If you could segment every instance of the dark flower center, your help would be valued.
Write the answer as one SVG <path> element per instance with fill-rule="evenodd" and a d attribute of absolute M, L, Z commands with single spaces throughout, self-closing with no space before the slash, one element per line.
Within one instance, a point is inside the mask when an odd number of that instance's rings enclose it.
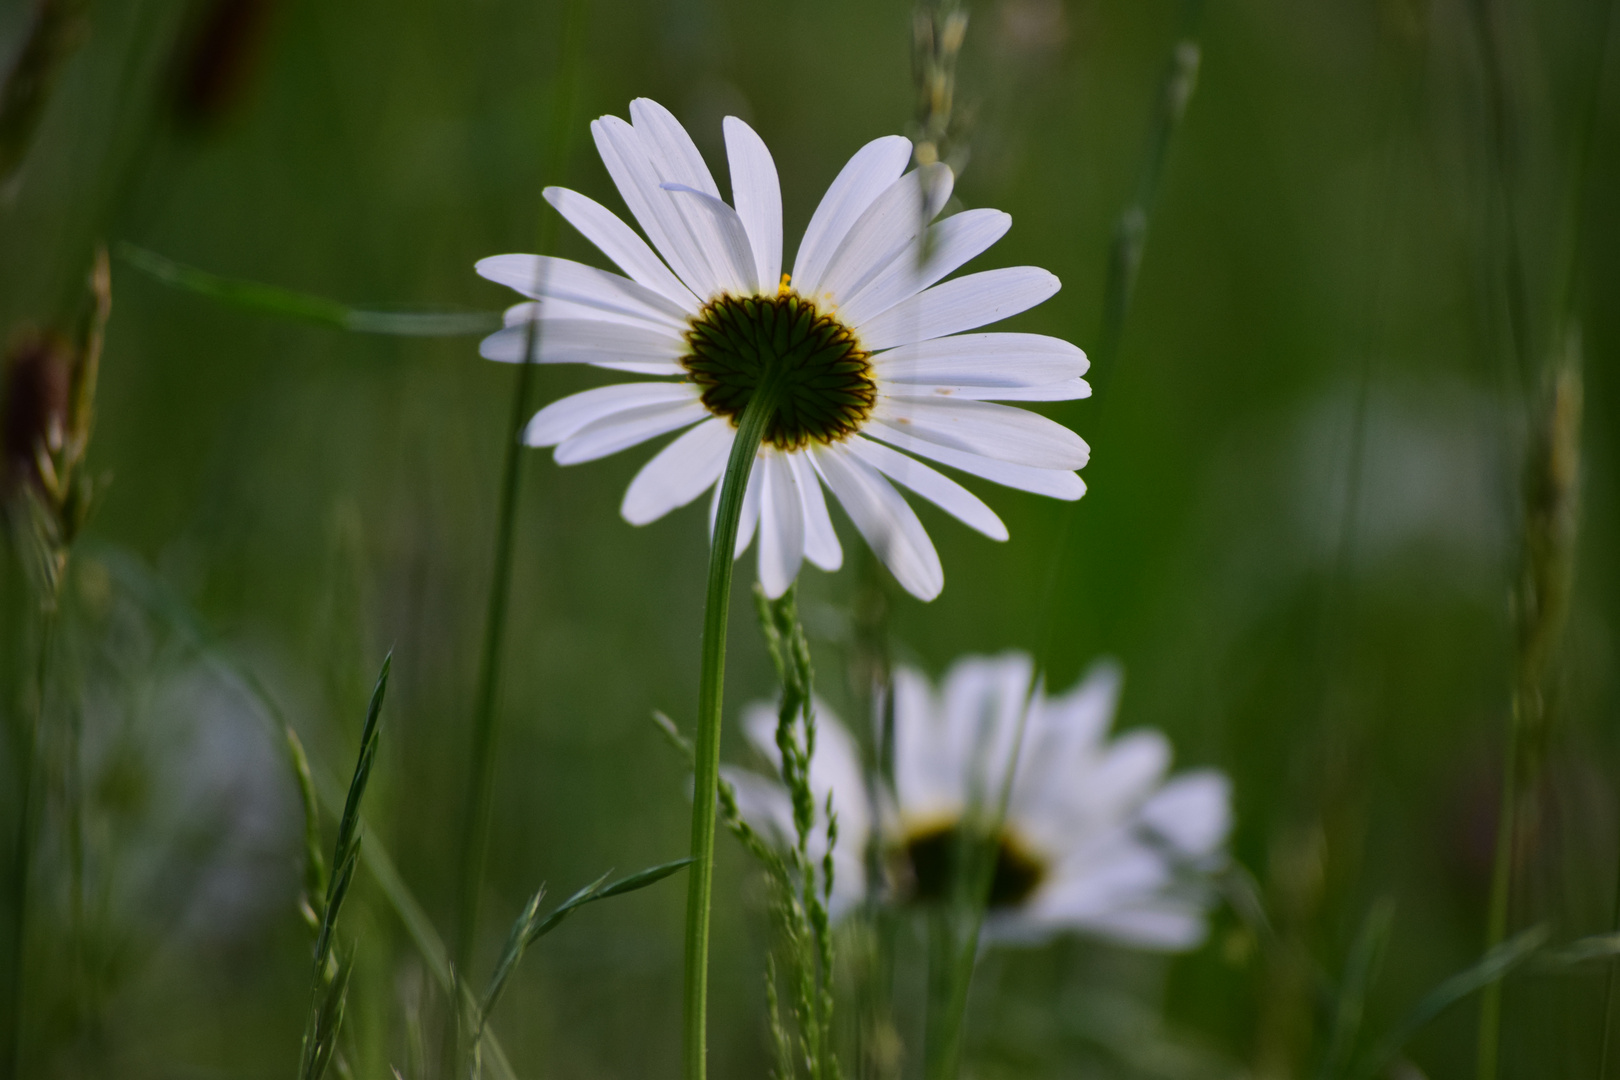
<path fill-rule="evenodd" d="M 952 824 L 913 834 L 906 841 L 903 849 L 911 876 L 911 899 L 922 903 L 937 903 L 951 899 L 966 847 L 959 825 Z M 1029 899 L 1045 875 L 1046 869 L 1042 861 L 1004 831 L 996 838 L 993 869 L 988 900 L 990 909 L 1018 907 Z"/>
<path fill-rule="evenodd" d="M 825 443 L 845 439 L 863 427 L 875 403 L 876 389 L 868 357 L 847 327 L 795 293 L 786 290 L 773 297 L 723 295 L 706 304 L 686 334 L 689 352 L 680 359 L 690 380 L 702 388 L 702 402 L 711 412 L 737 422 L 753 394 L 768 380 L 774 385 L 775 409 L 765 428 L 764 441 L 784 450 L 800 449 L 813 440 Z"/>

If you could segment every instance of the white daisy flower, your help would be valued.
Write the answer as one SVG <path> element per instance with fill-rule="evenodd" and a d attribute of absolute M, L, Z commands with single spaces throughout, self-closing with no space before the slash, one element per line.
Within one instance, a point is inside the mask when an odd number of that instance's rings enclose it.
<path fill-rule="evenodd" d="M 542 320 L 537 357 L 666 378 L 596 387 L 541 409 L 525 431 L 527 444 L 554 447 L 559 465 L 593 460 L 684 428 L 633 479 L 620 509 L 630 524 L 647 524 L 718 486 L 742 412 L 755 389 L 768 379 L 781 393 L 747 486 L 736 550 L 739 557 L 759 531 L 759 579 L 772 598 L 784 594 L 805 558 L 827 571 L 840 567 L 843 555 L 821 490 L 825 484 L 905 589 L 926 601 L 940 593 L 944 576 L 935 548 L 895 482 L 996 540 L 1007 538 L 1006 526 L 980 499 L 918 457 L 1011 487 L 1068 500 L 1080 498 L 1088 449 L 1079 436 L 1041 415 L 994 401 L 1050 401 L 1086 397 L 1086 358 L 1080 348 L 1054 337 L 1022 333 L 964 333 L 1029 309 L 1058 291 L 1057 278 L 1036 267 L 1001 268 L 939 282 L 1005 234 L 1011 217 L 993 209 L 968 210 L 929 225 L 951 194 L 953 174 L 940 163 L 905 172 L 913 147 L 903 136 L 882 137 L 861 148 L 837 176 L 811 219 L 789 273 L 784 275 L 781 200 L 775 163 L 758 134 L 734 116 L 723 121 L 733 200 L 727 204 L 689 135 L 669 111 L 647 98 L 631 103 L 631 122 L 607 115 L 591 124 L 598 150 L 624 201 L 653 246 L 602 205 L 567 188 L 546 188 L 547 200 L 627 276 L 544 255 L 500 255 L 479 261 L 478 273 L 532 298 L 508 311 L 505 327 L 482 342 L 483 357 L 523 362 L 532 318 Z"/>
<path fill-rule="evenodd" d="M 1148 949 L 1185 950 L 1202 942 L 1211 894 L 1207 876 L 1225 864 L 1224 846 L 1232 825 L 1229 780 L 1213 768 L 1167 775 L 1172 748 L 1161 732 L 1143 729 L 1108 738 L 1122 681 L 1117 666 L 1099 663 L 1071 692 L 1051 698 L 1032 684 L 1033 664 L 1027 655 L 1010 652 L 997 658 L 969 657 L 955 663 L 937 693 L 923 674 L 902 667 L 894 674 L 894 791 L 883 792 L 874 811 L 858 754 L 848 734 L 823 706 L 818 712 L 818 744 L 811 770 L 812 789 L 822 804 L 830 793 L 840 822 L 833 910 L 846 911 L 866 893 L 862 854 L 877 827 L 896 899 L 924 904 L 949 898 L 961 826 L 970 813 L 992 811 L 1007 774 L 1021 713 L 1029 711 L 997 846 L 984 934 L 990 942 L 1036 943 L 1071 930 Z M 744 816 L 780 837 L 792 835 L 788 795 L 776 781 L 730 769 Z M 748 738 L 775 763 L 774 710 L 756 705 L 747 718 Z"/>

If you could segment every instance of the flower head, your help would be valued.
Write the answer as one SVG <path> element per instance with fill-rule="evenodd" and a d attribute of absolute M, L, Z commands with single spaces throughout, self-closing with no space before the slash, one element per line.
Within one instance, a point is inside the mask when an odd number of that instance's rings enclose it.
<path fill-rule="evenodd" d="M 573 394 L 540 410 L 524 433 L 529 445 L 553 446 L 560 465 L 589 461 L 686 428 L 643 467 L 626 492 L 620 511 L 633 525 L 651 522 L 718 485 L 743 410 L 756 394 L 767 394 L 771 415 L 746 490 L 735 554 L 742 555 L 759 531 L 759 580 L 773 599 L 785 592 L 805 559 L 828 571 L 840 567 L 843 554 L 821 490 L 825 484 L 905 589 L 927 600 L 944 584 L 938 555 L 914 512 L 893 486 L 896 482 L 994 539 L 1006 539 L 1006 526 L 980 499 L 918 457 L 1016 488 L 1072 501 L 1086 490 L 1076 473 L 1089 454 L 1077 435 L 1043 416 L 994 401 L 1052 401 L 1088 396 L 1084 352 L 1059 338 L 1019 333 L 963 333 L 1029 309 L 1057 291 L 1056 277 L 1035 267 L 1002 268 L 939 282 L 1004 235 L 1011 217 L 989 209 L 964 211 L 930 225 L 952 192 L 952 171 L 938 162 L 906 173 L 912 143 L 898 135 L 875 140 L 858 151 L 833 182 L 807 226 L 789 274 L 784 274 L 781 199 L 775 164 L 759 135 L 733 116 L 723 122 L 733 199 L 727 204 L 691 138 L 667 109 L 645 98 L 631 103 L 631 122 L 608 115 L 591 124 L 600 156 L 647 241 L 601 204 L 565 188 L 547 188 L 547 201 L 624 272 L 623 276 L 551 256 L 501 255 L 479 261 L 478 273 L 532 298 L 508 311 L 505 328 L 483 341 L 482 355 L 496 360 L 585 363 L 666 380 L 622 383 Z"/>
<path fill-rule="evenodd" d="M 1143 947 L 1171 950 L 1191 948 L 1203 939 L 1210 893 L 1206 875 L 1221 866 L 1231 823 L 1229 781 L 1218 771 L 1202 768 L 1167 777 L 1172 747 L 1160 732 L 1142 729 L 1109 738 L 1121 683 L 1118 667 L 1099 663 L 1071 692 L 1051 697 L 1032 684 L 1033 666 L 1026 654 L 1008 653 L 997 658 L 968 657 L 954 665 L 937 691 L 922 674 L 902 667 L 894 675 L 894 787 L 873 803 L 850 736 L 823 706 L 818 712 L 818 742 L 810 779 L 819 801 L 830 793 L 840 822 L 833 911 L 847 910 L 866 891 L 862 855 L 875 830 L 891 873 L 890 894 L 899 901 L 928 905 L 952 896 L 963 828 L 995 816 L 1008 777 L 1005 812 L 993 837 L 994 860 L 985 929 L 988 941 L 1032 943 L 1071 930 Z M 742 810 L 752 820 L 768 824 L 785 820 L 787 794 L 772 781 L 731 770 Z M 750 740 L 774 759 L 772 711 L 756 707 L 746 722 Z"/>

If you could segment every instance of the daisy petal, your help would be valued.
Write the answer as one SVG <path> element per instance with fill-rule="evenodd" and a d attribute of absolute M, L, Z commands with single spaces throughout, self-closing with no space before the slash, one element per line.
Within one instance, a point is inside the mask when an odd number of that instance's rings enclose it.
<path fill-rule="evenodd" d="M 1144 824 L 1157 836 L 1191 859 L 1207 857 L 1223 844 L 1231 830 L 1230 782 L 1224 774 L 1212 769 L 1200 769 L 1181 774 L 1171 779 L 1143 805 L 1140 813 Z"/>
<path fill-rule="evenodd" d="M 757 133 L 741 119 L 728 116 L 723 122 L 734 204 L 748 234 L 754 255 L 759 288 L 764 293 L 775 288 L 781 276 L 783 237 L 781 195 L 777 171 L 768 149 Z"/>
<path fill-rule="evenodd" d="M 488 280 L 507 286 L 530 298 L 556 298 L 615 314 L 626 315 L 683 331 L 688 313 L 674 302 L 656 291 L 620 275 L 565 259 L 525 254 L 507 254 L 480 259 L 475 265 L 475 271 Z"/>
<path fill-rule="evenodd" d="M 1091 396 L 1091 388 L 1084 380 L 1076 378 L 1055 383 L 1023 387 L 998 387 L 896 383 L 885 386 L 885 393 L 895 398 L 938 398 L 962 400 L 1025 401 L 1035 402 L 1082 399 Z"/>
<path fill-rule="evenodd" d="M 548 186 L 543 193 L 548 202 L 578 231 L 633 280 L 659 293 L 688 312 L 695 313 L 700 307 L 699 301 L 638 234 L 609 210 L 590 198 L 566 188 Z"/>
<path fill-rule="evenodd" d="M 819 291 L 821 277 L 830 259 L 854 223 L 879 195 L 901 176 L 911 155 L 912 143 L 902 136 L 887 136 L 868 143 L 853 156 L 831 184 L 811 218 L 799 247 L 792 274 L 794 287 L 804 295 L 812 295 Z"/>
<path fill-rule="evenodd" d="M 761 457 L 756 454 L 743 500 L 736 543 L 733 554 L 733 559 L 740 558 L 750 545 L 760 518 L 764 481 L 764 470 L 761 466 Z M 716 485 L 716 491 L 720 491 L 720 485 Z"/>
<path fill-rule="evenodd" d="M 639 132 L 619 117 L 603 116 L 591 125 L 600 156 L 631 212 L 664 259 L 701 303 L 720 291 L 719 284 L 702 251 L 691 237 L 687 224 L 669 194 L 659 187 L 660 183 L 673 177 L 660 176 Z"/>
<path fill-rule="evenodd" d="M 1137 900 L 1128 906 L 1089 918 L 1086 922 L 1095 933 L 1136 947 L 1174 952 L 1194 949 L 1206 939 L 1207 929 L 1202 907 L 1193 903 L 1156 898 L 1152 900 Z"/>
<path fill-rule="evenodd" d="M 908 249 L 949 198 L 954 178 L 948 166 L 936 162 L 902 176 L 874 201 L 853 224 L 831 258 L 816 291 L 838 305 L 855 295 Z M 857 326 L 853 318 L 841 315 Z"/>
<path fill-rule="evenodd" d="M 1007 232 L 1011 223 L 1011 215 L 992 209 L 973 209 L 954 215 L 928 229 L 923 247 L 927 254 L 926 261 L 919 265 L 917 244 L 913 242 L 869 281 L 854 291 L 840 307 L 840 315 L 852 325 L 859 326 L 938 281 L 993 245 Z"/>
<path fill-rule="evenodd" d="M 755 256 L 748 233 L 737 211 L 720 199 L 683 184 L 666 182 L 662 186 L 664 190 L 687 197 L 685 201 L 697 207 L 700 218 L 706 219 L 709 226 L 704 242 L 711 245 L 711 265 L 725 265 L 729 274 L 728 292 L 754 293 L 762 290 L 757 275 Z"/>
<path fill-rule="evenodd" d="M 871 359 L 875 371 L 885 383 L 907 383 L 994 387 L 1041 386 L 1083 376 L 1088 368 L 1087 356 L 1077 346 L 1056 337 L 1023 333 L 984 333 L 956 335 L 903 346 L 876 354 Z"/>
<path fill-rule="evenodd" d="M 824 571 L 832 572 L 841 568 L 843 555 L 838 538 L 825 503 L 820 481 L 806 453 L 792 453 L 785 456 L 795 472 L 804 505 L 805 535 L 805 558 Z"/>
<path fill-rule="evenodd" d="M 993 511 L 967 489 L 923 463 L 873 441 L 858 437 L 849 440 L 847 444 L 851 453 L 895 481 L 927 499 L 964 523 L 994 540 L 1006 540 L 1009 535 L 1005 525 Z"/>
<path fill-rule="evenodd" d="M 684 433 L 663 449 L 640 470 L 628 488 L 621 505 L 621 515 L 632 525 L 647 524 L 694 500 L 719 479 L 734 439 L 734 431 L 726 421 L 710 418 Z"/>
<path fill-rule="evenodd" d="M 936 551 L 911 507 L 879 473 L 838 446 L 821 446 L 812 450 L 814 466 L 872 548 L 906 590 L 925 602 L 937 596 L 943 587 L 943 571 Z"/>
<path fill-rule="evenodd" d="M 679 375 L 684 373 L 677 360 L 685 351 L 685 342 L 673 333 L 650 327 L 632 326 L 597 320 L 561 319 L 540 323 L 535 342 L 535 361 L 542 363 L 585 363 L 611 369 L 658 375 Z M 485 338 L 480 345 L 480 355 L 491 360 L 520 363 L 525 361 L 530 339 L 530 327 L 524 324 L 505 328 Z"/>
<path fill-rule="evenodd" d="M 921 439 L 909 432 L 880 421 L 873 421 L 866 430 L 866 434 L 899 448 L 1008 487 L 1069 501 L 1080 499 L 1086 491 L 1085 482 L 1073 471 L 1058 469 L 1034 468 L 1009 463 L 958 450 Z"/>
<path fill-rule="evenodd" d="M 752 541 L 754 532 L 759 520 L 763 472 L 760 454 L 756 454 L 747 485 L 740 513 L 737 542 L 734 548 L 734 558 L 740 558 Z M 722 485 L 717 483 L 714 488 L 709 510 L 709 534 L 712 545 L 718 511 Z"/>
<path fill-rule="evenodd" d="M 559 465 L 570 465 L 598 459 L 674 430 L 693 424 L 709 414 L 698 399 L 691 399 L 653 404 L 616 413 L 602 418 L 584 427 L 557 446 L 553 456 Z"/>
<path fill-rule="evenodd" d="M 950 335 L 1008 318 L 1044 301 L 1059 290 L 1059 280 L 1046 270 L 1035 267 L 1009 267 L 972 274 L 934 286 L 898 304 L 856 328 L 866 349 L 879 350 Z"/>
<path fill-rule="evenodd" d="M 805 537 L 803 504 L 795 473 L 786 455 L 778 452 L 766 452 L 759 463 L 764 473 L 760 510 L 760 547 L 758 555 L 759 580 L 767 596 L 772 599 L 779 599 L 792 584 L 803 558 Z"/>
<path fill-rule="evenodd" d="M 644 142 L 654 159 L 666 165 L 669 170 L 663 179 L 684 184 L 719 199 L 720 192 L 700 152 L 684 127 L 668 109 L 651 98 L 635 98 L 630 104 L 631 120 L 637 132 L 643 134 Z"/>
<path fill-rule="evenodd" d="M 1083 440 L 1068 428 L 1029 410 L 979 401 L 879 397 L 872 418 L 937 444 L 994 459 L 1037 468 L 1071 470 L 1085 466 L 1089 452 Z"/>
<path fill-rule="evenodd" d="M 684 128 L 669 110 L 651 99 L 639 98 L 630 103 L 631 118 L 662 184 L 675 184 L 690 188 L 720 203 L 719 190 L 701 154 Z M 722 291 L 754 291 L 747 285 L 756 275 L 751 249 L 744 243 L 745 257 L 739 260 L 734 244 L 712 211 L 688 200 L 678 199 L 674 204 L 698 250 L 702 253 L 714 275 L 714 284 Z"/>
<path fill-rule="evenodd" d="M 959 748 L 941 737 L 940 706 L 928 679 L 910 667 L 900 666 L 893 673 L 894 760 L 896 793 L 902 814 L 917 824 L 931 824 L 958 816 L 964 801 L 962 755 L 972 748 Z"/>
<path fill-rule="evenodd" d="M 541 409 L 527 425 L 523 438 L 527 445 L 539 447 L 553 446 L 567 439 L 588 425 L 613 414 L 650 405 L 673 403 L 698 399 L 699 389 L 691 384 L 658 382 L 619 384 L 595 388 L 565 397 Z"/>
<path fill-rule="evenodd" d="M 782 786 L 752 771 L 721 765 L 721 777 L 732 786 L 740 814 L 745 820 L 779 844 L 794 844 L 795 833 L 790 795 Z"/>
<path fill-rule="evenodd" d="M 653 321 L 640 316 L 613 311 L 573 301 L 549 297 L 543 300 L 524 301 L 506 309 L 503 315 L 503 326 L 509 327 L 521 325 L 538 319 L 547 322 L 562 319 L 601 321 L 667 332 L 675 329 L 675 325 L 664 319 Z"/>

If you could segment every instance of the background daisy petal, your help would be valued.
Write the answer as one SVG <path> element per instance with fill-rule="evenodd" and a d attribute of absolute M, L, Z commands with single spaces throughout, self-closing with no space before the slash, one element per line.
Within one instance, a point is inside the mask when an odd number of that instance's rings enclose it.
<path fill-rule="evenodd" d="M 1171 844 L 1182 854 L 1190 858 L 1204 858 L 1216 851 L 1226 840 L 1232 826 L 1230 780 L 1221 772 L 1210 768 L 1186 772 L 1172 778 L 1142 806 L 1140 816 L 1143 823 L 1154 835 Z"/>

